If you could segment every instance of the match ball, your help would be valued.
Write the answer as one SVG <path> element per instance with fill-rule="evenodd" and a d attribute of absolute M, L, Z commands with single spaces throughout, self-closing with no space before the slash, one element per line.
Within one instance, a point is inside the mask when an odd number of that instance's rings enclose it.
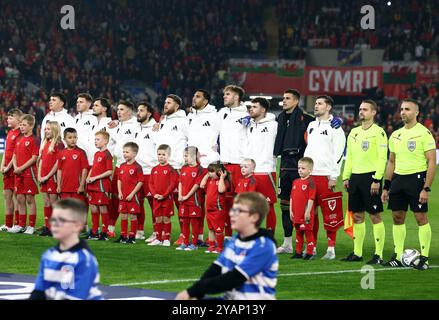
<path fill-rule="evenodd" d="M 406 267 L 412 267 L 418 264 L 419 263 L 420 253 L 415 249 L 406 249 L 403 253 L 401 259 L 401 263 Z"/>

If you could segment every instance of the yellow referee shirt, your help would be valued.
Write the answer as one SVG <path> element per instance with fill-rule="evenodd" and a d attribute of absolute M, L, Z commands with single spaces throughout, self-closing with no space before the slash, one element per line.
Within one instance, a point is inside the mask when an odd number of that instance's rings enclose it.
<path fill-rule="evenodd" d="M 386 133 L 382 128 L 375 124 L 365 130 L 360 126 L 352 129 L 348 137 L 345 164 L 343 174 L 343 180 L 349 180 L 352 174 L 359 174 L 371 172 L 375 172 L 374 178 L 380 180 L 382 179 L 384 174 L 387 160 L 387 145 L 388 141 Z"/>
<path fill-rule="evenodd" d="M 389 140 L 389 151 L 395 153 L 395 173 L 401 175 L 406 175 L 427 171 L 427 161 L 425 156 L 425 152 L 436 148 L 435 140 L 432 135 L 432 134 L 426 127 L 419 123 L 410 129 L 404 127 L 393 132 Z"/>

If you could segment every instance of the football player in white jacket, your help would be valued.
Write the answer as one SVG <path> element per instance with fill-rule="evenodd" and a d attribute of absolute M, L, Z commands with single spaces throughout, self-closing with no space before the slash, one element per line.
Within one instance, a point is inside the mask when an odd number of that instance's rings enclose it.
<path fill-rule="evenodd" d="M 118 103 L 117 112 L 119 122 L 115 128 L 111 129 L 107 128 L 110 135 L 110 143 L 113 147 L 110 151 L 116 159 L 116 167 L 113 174 L 112 183 L 112 202 L 109 209 L 110 217 L 110 222 L 108 228 L 108 237 L 114 237 L 114 227 L 119 216 L 118 209 L 119 204 L 117 188 L 117 183 L 119 168 L 121 164 L 125 161 L 123 157 L 123 145 L 130 141 L 134 141 L 138 126 L 137 118 L 134 115 L 134 105 L 132 102 L 123 100 Z"/>
<path fill-rule="evenodd" d="M 111 118 L 107 117 L 107 113 L 111 110 L 111 105 L 107 98 L 98 97 L 94 100 L 92 108 L 92 113 L 95 118 L 96 116 L 96 124 L 92 126 L 91 130 L 88 137 L 88 144 L 89 148 L 88 159 L 90 165 L 92 165 L 95 153 L 98 151 L 94 143 L 95 133 L 102 130 L 107 131 L 108 130 L 107 126 L 110 121 L 111 123 Z M 108 145 L 108 148 L 111 154 L 113 150 L 112 146 Z"/>
<path fill-rule="evenodd" d="M 274 146 L 277 133 L 278 124 L 274 114 L 268 112 L 270 105 L 268 100 L 261 97 L 257 97 L 250 102 L 249 113 L 251 118 L 251 122 L 247 132 L 248 144 L 247 146 L 246 157 L 254 160 L 256 164 L 254 176 L 257 182 L 256 186 L 256 190 L 264 195 L 271 207 L 266 219 L 266 227 L 274 232 L 276 225 L 276 215 L 274 205 L 277 201 L 276 186 L 276 159 L 273 154 Z"/>
<path fill-rule="evenodd" d="M 44 136 L 44 129 L 47 122 L 51 121 L 55 121 L 59 123 L 61 128 L 61 136 L 63 136 L 64 130 L 68 127 L 74 128 L 75 127 L 73 118 L 68 112 L 66 108 L 67 106 L 67 100 L 64 94 L 56 92 L 50 95 L 49 106 L 50 111 L 46 115 L 43 119 L 41 125 L 41 129 L 40 136 L 43 140 Z"/>
<path fill-rule="evenodd" d="M 316 244 L 319 225 L 318 218 L 318 207 L 322 198 L 326 195 L 334 191 L 341 168 L 346 141 L 345 133 L 341 127 L 336 129 L 331 127 L 331 122 L 333 117 L 330 112 L 334 105 L 333 99 L 328 96 L 318 96 L 316 100 L 314 109 L 316 120 L 311 122 L 307 129 L 307 137 L 308 143 L 304 153 L 304 157 L 310 157 L 314 162 L 312 176 L 316 186 L 316 209 L 313 230 Z M 335 259 L 335 253 L 336 231 L 327 230 L 328 246 L 327 253 L 321 258 L 330 260 Z"/>
<path fill-rule="evenodd" d="M 76 108 L 78 113 L 74 119 L 75 124 L 75 128 L 79 134 L 77 144 L 79 148 L 83 149 L 86 153 L 88 159 L 90 159 L 91 147 L 92 145 L 94 148 L 94 143 L 89 143 L 89 137 L 92 131 L 92 128 L 97 125 L 97 120 L 93 113 L 90 109 L 93 101 L 92 96 L 88 93 L 81 93 L 77 95 Z M 91 165 L 90 160 L 89 163 Z"/>
<path fill-rule="evenodd" d="M 242 177 L 240 165 L 245 158 L 245 149 L 248 142 L 247 137 L 247 128 L 250 122 L 250 117 L 246 107 L 242 101 L 244 97 L 245 93 L 244 89 L 235 85 L 228 85 L 223 89 L 224 107 L 219 110 L 218 115 L 220 123 L 220 135 L 219 139 L 220 145 L 220 160 L 226 166 L 227 171 L 231 173 L 232 183 L 232 190 L 226 193 L 226 212 L 229 212 L 233 205 L 234 193 L 233 191 L 238 182 Z M 232 232 L 230 225 L 230 216 L 226 215 L 225 238 L 230 239 Z"/>

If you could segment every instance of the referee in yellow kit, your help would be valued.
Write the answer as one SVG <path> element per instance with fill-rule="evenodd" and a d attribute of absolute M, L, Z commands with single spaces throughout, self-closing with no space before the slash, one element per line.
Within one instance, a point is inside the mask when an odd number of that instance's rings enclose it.
<path fill-rule="evenodd" d="M 436 165 L 436 148 L 435 141 L 430 131 L 416 120 L 419 113 L 419 106 L 416 100 L 410 99 L 406 99 L 402 101 L 400 113 L 405 126 L 393 132 L 389 140 L 390 155 L 385 176 L 385 181 L 382 196 L 383 202 L 388 202 L 393 215 L 393 237 L 395 249 L 392 259 L 383 265 L 394 267 L 401 267 L 401 257 L 404 250 L 404 243 L 406 235 L 405 217 L 409 206 L 414 213 L 419 229 L 419 237 L 421 252 L 419 264 L 415 268 L 421 270 L 428 269 L 428 259 L 431 240 L 431 228 L 427 217 L 429 192 L 435 175 Z"/>
<path fill-rule="evenodd" d="M 385 236 L 385 229 L 381 215 L 383 211 L 383 205 L 381 199 L 381 184 L 386 166 L 387 160 L 387 146 L 388 140 L 385 131 L 373 122 L 377 112 L 377 105 L 374 100 L 367 99 L 362 102 L 359 108 L 359 119 L 362 125 L 352 129 L 348 137 L 347 142 L 346 159 L 343 174 L 343 180 L 344 186 L 349 195 L 348 202 L 349 211 L 352 211 L 354 216 L 354 251 L 341 261 L 352 262 L 363 261 L 363 245 L 366 231 L 365 218 L 365 211 L 368 212 L 373 225 L 373 231 L 375 242 L 375 252 L 372 258 L 366 264 L 383 264 L 382 260 Z"/>

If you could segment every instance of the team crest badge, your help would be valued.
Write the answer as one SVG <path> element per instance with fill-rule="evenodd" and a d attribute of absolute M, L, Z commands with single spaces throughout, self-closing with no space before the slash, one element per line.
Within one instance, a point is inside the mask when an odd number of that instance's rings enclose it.
<path fill-rule="evenodd" d="M 130 169 L 129 171 L 131 175 L 134 173 L 134 169 Z"/>
<path fill-rule="evenodd" d="M 75 154 L 74 156 L 73 154 L 73 159 L 76 160 L 78 156 Z"/>
<path fill-rule="evenodd" d="M 162 172 L 166 175 L 167 174 L 167 170 L 165 170 Z"/>
<path fill-rule="evenodd" d="M 244 183 L 244 188 L 248 187 L 247 186 L 247 183 Z"/>
<path fill-rule="evenodd" d="M 26 141 L 25 144 L 26 148 L 30 143 L 29 141 Z"/>
<path fill-rule="evenodd" d="M 192 172 L 192 177 L 195 178 L 196 176 L 196 172 Z"/>
<path fill-rule="evenodd" d="M 331 211 L 335 211 L 334 210 L 336 207 L 336 200 L 329 200 L 328 203 L 328 205 Z"/>
<path fill-rule="evenodd" d="M 98 157 L 98 162 L 101 162 L 102 158 L 103 157 Z"/>
<path fill-rule="evenodd" d="M 369 141 L 362 141 L 362 149 L 363 151 L 367 151 L 369 148 Z"/>
<path fill-rule="evenodd" d="M 304 192 L 307 188 L 307 185 L 302 185 L 302 189 Z"/>
<path fill-rule="evenodd" d="M 407 147 L 410 152 L 413 152 L 416 148 L 416 141 L 408 141 L 407 143 Z"/>

